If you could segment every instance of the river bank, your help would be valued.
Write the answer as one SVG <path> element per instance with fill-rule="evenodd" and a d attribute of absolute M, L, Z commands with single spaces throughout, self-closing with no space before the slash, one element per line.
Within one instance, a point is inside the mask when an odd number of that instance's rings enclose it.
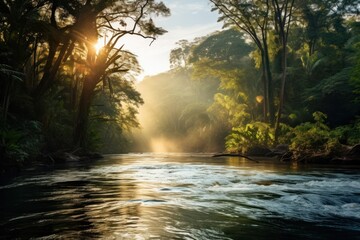
<path fill-rule="evenodd" d="M 316 164 L 331 165 L 349 165 L 360 166 L 360 145 L 350 146 L 344 147 L 342 151 L 336 154 L 324 152 L 323 153 L 303 152 L 301 154 L 291 151 L 287 145 L 282 144 L 272 149 L 264 147 L 251 147 L 245 154 L 235 153 L 223 153 L 209 154 L 209 156 L 216 157 L 241 157 L 258 163 L 262 161 L 270 161 L 282 163 Z M 19 175 L 23 169 L 41 166 L 51 166 L 71 162 L 80 162 L 104 158 L 101 153 L 93 152 L 80 152 L 74 151 L 72 152 L 60 151 L 55 153 L 43 154 L 36 159 L 31 161 L 21 163 L 17 162 L 14 163 L 3 161 L 0 167 L 0 181 L 14 177 Z"/>
<path fill-rule="evenodd" d="M 251 161 L 259 162 L 260 160 L 264 160 L 268 161 L 271 160 L 281 162 L 292 162 L 308 164 L 319 164 L 360 165 L 360 145 L 348 146 L 343 146 L 342 149 L 336 152 L 324 151 L 320 151 L 316 152 L 312 151 L 305 151 L 299 152 L 290 150 L 288 145 L 283 144 L 279 145 L 272 149 L 265 147 L 252 147 L 247 150 L 244 154 L 238 153 L 218 153 L 213 155 L 213 157 L 240 157 L 245 158 Z"/>
<path fill-rule="evenodd" d="M 21 174 L 22 171 L 31 168 L 36 168 L 45 166 L 50 167 L 56 165 L 72 162 L 84 162 L 93 160 L 102 159 L 103 155 L 97 152 L 81 152 L 83 151 L 76 152 L 59 151 L 57 152 L 45 154 L 42 154 L 36 158 L 25 161 L 6 161 L 6 158 L 0 162 L 0 182 L 8 180 Z"/>

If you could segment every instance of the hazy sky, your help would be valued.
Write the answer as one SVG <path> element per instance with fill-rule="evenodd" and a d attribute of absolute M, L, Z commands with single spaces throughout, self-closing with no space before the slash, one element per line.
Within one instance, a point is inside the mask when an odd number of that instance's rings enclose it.
<path fill-rule="evenodd" d="M 211 12 L 211 8 L 210 1 L 206 0 L 162 0 L 171 10 L 171 16 L 166 18 L 154 18 L 155 23 L 168 31 L 165 35 L 161 36 L 149 46 L 150 41 L 137 38 L 125 43 L 125 47 L 130 50 L 138 56 L 138 59 L 144 71 L 138 78 L 140 81 L 144 75 L 153 75 L 170 69 L 169 58 L 170 50 L 176 47 L 175 43 L 182 39 L 192 40 L 196 37 L 202 36 L 221 29 L 222 24 L 217 22 L 217 18 L 218 16 L 216 12 Z"/>

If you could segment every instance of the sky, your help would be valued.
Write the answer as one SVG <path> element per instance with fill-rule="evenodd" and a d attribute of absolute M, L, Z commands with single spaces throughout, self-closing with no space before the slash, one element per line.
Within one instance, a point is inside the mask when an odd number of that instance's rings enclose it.
<path fill-rule="evenodd" d="M 153 75 L 166 71 L 170 69 L 169 57 L 170 51 L 176 47 L 176 42 L 183 39 L 192 40 L 197 37 L 203 36 L 209 33 L 222 29 L 222 23 L 218 23 L 217 20 L 218 16 L 216 12 L 211 12 L 211 3 L 207 0 L 162 0 L 166 6 L 170 8 L 171 12 L 171 16 L 166 18 L 162 17 L 158 17 L 153 19 L 157 26 L 159 26 L 167 30 L 167 33 L 158 37 L 149 47 L 150 41 L 137 37 L 125 43 L 125 47 L 138 56 L 138 59 L 143 71 L 136 79 L 141 80 L 144 76 Z"/>

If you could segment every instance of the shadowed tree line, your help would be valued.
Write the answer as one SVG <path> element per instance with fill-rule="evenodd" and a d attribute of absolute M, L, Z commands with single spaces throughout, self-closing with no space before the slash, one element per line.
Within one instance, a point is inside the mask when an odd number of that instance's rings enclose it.
<path fill-rule="evenodd" d="M 190 41 L 181 40 L 170 55 L 171 71 L 144 80 L 139 86 L 139 92 L 133 87 L 133 75 L 141 70 L 135 56 L 126 49 L 124 37 L 131 35 L 152 41 L 166 30 L 155 26 L 152 18 L 160 15 L 169 16 L 169 10 L 163 3 L 152 0 L 117 1 L 113 0 L 41 1 L 0 1 L 0 106 L 1 110 L 0 147 L 1 165 L 20 163 L 41 155 L 50 156 L 53 151 L 85 152 L 101 148 L 104 152 L 121 151 L 134 147 L 126 138 L 126 130 L 139 125 L 136 119 L 137 109 L 143 102 L 143 97 L 147 104 L 143 109 L 144 129 L 148 132 L 138 135 L 138 143 L 145 146 L 149 136 L 158 140 L 172 140 L 168 150 L 191 151 L 217 151 L 224 145 L 229 152 L 249 152 L 253 148 L 268 148 L 284 143 L 288 145 L 298 158 L 319 153 L 335 156 L 349 145 L 358 144 L 360 138 L 359 103 L 360 81 L 360 43 L 359 6 L 357 1 L 322 0 L 310 1 L 287 0 L 223 1 L 210 0 L 226 30 Z M 93 47 L 99 42 L 104 45 L 100 50 Z"/>
<path fill-rule="evenodd" d="M 215 134 L 204 128 L 205 124 L 198 127 L 209 141 L 220 142 L 226 134 L 225 147 L 229 152 L 251 152 L 253 148 L 271 148 L 279 144 L 286 144 L 295 154 L 294 158 L 302 159 L 312 155 L 321 154 L 333 157 L 339 156 L 348 149 L 347 145 L 355 145 L 360 142 L 359 99 L 359 57 L 360 35 L 359 6 L 357 1 L 293 1 L 289 0 L 229 1 L 211 1 L 215 11 L 219 11 L 219 21 L 224 22 L 225 30 L 192 41 L 182 40 L 178 42 L 178 47 L 171 51 L 170 62 L 173 69 L 168 73 L 144 80 L 140 92 L 146 94 L 154 90 L 154 82 L 162 83 L 162 88 L 169 88 L 166 97 L 175 100 L 169 102 L 161 100 L 162 109 L 171 109 L 171 114 L 166 110 L 159 115 L 156 123 L 158 136 L 168 133 L 187 132 L 163 123 L 170 115 L 173 119 L 171 123 L 183 123 L 189 121 L 200 113 L 206 115 L 211 125 L 221 130 L 222 134 Z M 186 94 L 194 94 L 195 88 L 190 85 L 196 85 L 197 91 L 209 97 L 200 101 L 194 114 L 184 114 L 187 108 L 197 102 L 195 95 L 190 99 Z M 180 82 L 187 82 L 187 87 L 179 91 L 171 86 Z M 176 98 L 187 100 L 179 102 Z M 176 111 L 179 104 L 183 107 Z M 209 149 L 205 147 L 201 151 Z"/>
<path fill-rule="evenodd" d="M 93 150 L 107 138 L 108 144 L 112 139 L 120 145 L 125 142 L 121 132 L 128 128 L 139 126 L 136 119 L 137 107 L 144 102 L 133 86 L 133 75 L 141 70 L 134 55 L 126 49 L 124 38 L 130 35 L 141 38 L 149 39 L 149 43 L 167 31 L 154 25 L 152 18 L 160 15 L 167 16 L 171 13 L 163 3 L 152 0 L 136 0 L 132 1 L 110 0 L 73 0 L 65 1 L 51 0 L 10 0 L 0 2 L 0 107 L 1 111 L 0 124 L 0 149 L 1 165 L 19 163 L 37 156 L 55 151 L 85 151 Z M 97 42 L 103 43 L 103 47 L 99 49 L 94 48 Z M 115 137 L 114 132 L 119 133 Z"/>

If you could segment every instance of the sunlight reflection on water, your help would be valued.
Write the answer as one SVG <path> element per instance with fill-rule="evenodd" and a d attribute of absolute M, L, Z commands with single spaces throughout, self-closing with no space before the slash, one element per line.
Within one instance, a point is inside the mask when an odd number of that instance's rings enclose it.
<path fill-rule="evenodd" d="M 77 239 L 258 239 L 266 239 L 270 236 L 275 239 L 308 238 L 314 235 L 318 239 L 332 239 L 343 237 L 358 238 L 360 231 L 360 173 L 357 169 L 308 166 L 294 166 L 271 162 L 255 164 L 244 159 L 232 158 L 212 158 L 204 154 L 131 154 L 127 155 L 109 155 L 105 159 L 90 163 L 73 163 L 51 171 L 45 170 L 26 174 L 5 185 L 0 186 L 1 199 L 0 238 Z"/>

